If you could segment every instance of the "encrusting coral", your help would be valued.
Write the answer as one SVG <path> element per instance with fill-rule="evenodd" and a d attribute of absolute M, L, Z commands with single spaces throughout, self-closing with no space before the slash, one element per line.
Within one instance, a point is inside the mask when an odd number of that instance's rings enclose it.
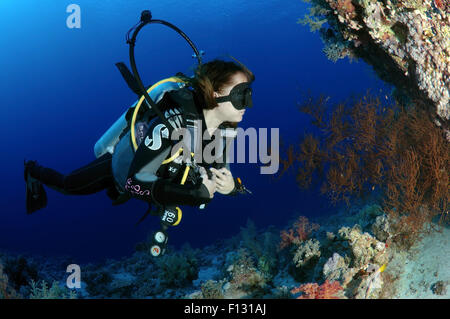
<path fill-rule="evenodd" d="M 225 294 L 227 299 L 229 295 L 236 297 L 236 296 L 245 297 L 252 297 L 257 296 L 263 292 L 267 284 L 267 278 L 258 269 L 254 267 L 254 262 L 245 249 L 241 249 L 238 254 L 238 258 L 227 270 L 230 274 L 229 284 L 225 285 Z"/>
<path fill-rule="evenodd" d="M 450 12 L 450 5 L 448 1 L 437 0 L 303 0 L 311 3 L 310 14 L 300 21 L 305 24 L 310 24 L 312 31 L 319 30 L 326 47 L 324 50 L 331 59 L 335 60 L 348 56 L 352 58 L 360 58 L 373 67 L 378 76 L 383 80 L 394 85 L 398 91 L 398 96 L 408 97 L 433 113 L 438 115 L 435 119 L 439 125 L 443 125 L 450 140 Z"/>
<path fill-rule="evenodd" d="M 343 227 L 338 231 L 338 240 L 343 240 L 348 242 L 352 255 L 352 264 L 350 266 L 358 270 L 367 268 L 368 263 L 374 263 L 382 265 L 388 262 L 386 253 L 385 255 L 386 248 L 386 244 L 379 241 L 368 233 L 362 233 L 361 229 L 359 225 L 355 225 L 353 228 Z"/>
<path fill-rule="evenodd" d="M 345 258 L 335 255 L 327 261 L 323 269 L 323 273 L 328 280 L 335 278 L 339 279 L 342 283 L 342 287 L 346 289 L 346 296 L 353 298 L 377 298 L 381 290 L 383 283 L 380 273 L 389 260 L 390 256 L 386 243 L 381 242 L 367 232 L 363 233 L 360 226 L 356 224 L 352 228 L 348 227 L 343 227 L 338 231 L 336 247 L 335 249 L 342 252 L 348 260 L 346 263 Z M 343 248 L 336 248 L 340 246 Z"/>

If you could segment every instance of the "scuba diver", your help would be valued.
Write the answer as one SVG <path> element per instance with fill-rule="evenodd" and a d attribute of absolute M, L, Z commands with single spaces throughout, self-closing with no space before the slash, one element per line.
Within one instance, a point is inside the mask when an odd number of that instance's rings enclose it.
<path fill-rule="evenodd" d="M 66 175 L 38 164 L 36 161 L 24 161 L 24 175 L 26 186 L 26 206 L 28 215 L 47 206 L 47 196 L 43 185 L 69 195 L 86 195 L 105 190 L 115 205 L 124 203 L 133 197 L 149 203 L 149 208 L 139 223 L 149 214 L 159 216 L 162 229 L 154 233 L 151 254 L 156 257 L 165 253 L 168 238 L 167 229 L 180 223 L 182 212 L 178 205 L 188 205 L 203 209 L 211 200 L 216 192 L 226 195 L 251 192 L 244 187 L 239 178 L 234 178 L 227 162 L 227 145 L 236 135 L 237 124 L 241 121 L 247 107 L 252 107 L 251 85 L 255 78 L 252 72 L 240 62 L 217 60 L 198 65 L 192 78 L 179 73 L 174 77 L 160 81 L 144 91 L 135 89 L 141 99 L 128 109 L 124 114 L 104 135 L 95 146 L 96 160 Z M 221 140 L 222 151 L 214 154 L 214 161 L 197 160 L 195 154 L 204 152 L 205 146 L 203 140 Z M 135 67 L 133 54 L 132 64 L 134 76 L 121 64 L 117 64 L 131 89 L 133 80 L 143 87 Z M 173 133 L 181 129 L 190 132 L 189 137 L 181 146 L 173 137 Z M 140 108 L 144 100 L 150 108 Z M 157 20 L 145 20 L 141 18 L 141 27 L 146 22 Z M 133 46 L 139 27 L 132 38 Z M 152 205 L 157 206 L 154 211 Z"/>

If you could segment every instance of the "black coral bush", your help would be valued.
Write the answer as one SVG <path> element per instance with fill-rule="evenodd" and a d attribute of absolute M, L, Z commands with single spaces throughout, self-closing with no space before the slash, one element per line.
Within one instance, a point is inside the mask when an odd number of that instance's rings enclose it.
<path fill-rule="evenodd" d="M 349 103 L 340 103 L 330 108 L 327 105 L 328 99 L 322 96 L 316 99 L 308 98 L 298 106 L 300 111 L 312 116 L 312 124 L 318 128 L 319 135 L 306 134 L 298 145 L 290 145 L 280 159 L 282 175 L 291 167 L 296 167 L 296 178 L 300 188 L 309 188 L 315 180 L 322 180 L 321 192 L 327 195 L 333 203 L 343 200 L 349 203 L 351 199 L 359 198 L 371 193 L 378 195 L 383 204 L 385 211 L 389 213 L 395 230 L 394 241 L 409 246 L 414 242 L 433 218 L 440 215 L 442 221 L 448 214 L 450 192 L 449 187 L 450 155 L 450 146 L 442 129 L 434 123 L 428 112 L 414 104 L 408 108 L 395 104 L 387 106 L 382 104 L 379 98 L 368 94 Z"/>

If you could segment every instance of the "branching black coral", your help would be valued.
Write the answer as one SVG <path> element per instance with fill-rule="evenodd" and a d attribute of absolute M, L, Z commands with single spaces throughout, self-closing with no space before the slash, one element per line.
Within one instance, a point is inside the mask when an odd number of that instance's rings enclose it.
<path fill-rule="evenodd" d="M 319 128 L 322 134 L 319 138 L 307 134 L 301 144 L 290 152 L 289 157 L 295 159 L 291 166 L 298 167 L 297 180 L 300 187 L 309 188 L 313 179 L 319 177 L 325 179 L 320 190 L 335 203 L 341 200 L 349 201 L 376 190 L 380 193 L 385 209 L 391 216 L 396 228 L 396 240 L 408 246 L 423 232 L 424 226 L 436 216 L 448 213 L 450 196 L 449 183 L 450 161 L 450 145 L 446 138 L 443 130 L 434 123 L 426 111 L 418 107 L 411 107 L 407 109 L 396 104 L 389 106 L 383 105 L 378 98 L 367 94 L 349 105 L 341 103 L 331 109 L 326 117 L 324 110 L 326 102 L 321 96 L 314 104 L 309 98 L 299 109 L 312 116 L 312 123 Z"/>

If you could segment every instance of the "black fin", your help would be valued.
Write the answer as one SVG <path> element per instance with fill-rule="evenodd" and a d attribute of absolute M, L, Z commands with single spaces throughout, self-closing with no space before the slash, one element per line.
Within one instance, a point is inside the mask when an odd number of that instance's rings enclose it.
<path fill-rule="evenodd" d="M 131 72 L 126 65 L 123 62 L 119 62 L 115 64 L 116 66 L 119 70 L 122 76 L 126 82 L 128 86 L 133 92 L 139 96 L 143 95 L 142 94 L 142 93 L 137 82 L 135 78 Z"/>
<path fill-rule="evenodd" d="M 28 167 L 25 162 L 25 170 L 24 175 L 26 183 L 26 204 L 27 214 L 31 214 L 34 212 L 47 206 L 47 197 L 46 192 L 41 182 L 31 177 L 28 171 Z"/>

